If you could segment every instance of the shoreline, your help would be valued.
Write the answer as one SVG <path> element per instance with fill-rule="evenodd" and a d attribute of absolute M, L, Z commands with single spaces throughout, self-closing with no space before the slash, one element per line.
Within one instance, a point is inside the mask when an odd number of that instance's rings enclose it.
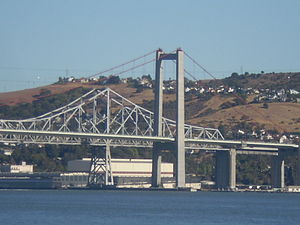
<path fill-rule="evenodd" d="M 112 188 L 111 187 L 107 188 L 77 188 L 73 187 L 71 188 L 0 188 L 0 191 L 47 191 L 51 190 L 56 191 L 117 191 L 115 192 L 121 191 L 125 191 L 132 192 L 130 191 L 149 192 L 220 192 L 229 193 L 227 192 L 236 193 L 300 193 L 300 192 L 294 191 L 287 191 L 275 189 L 276 190 L 242 190 L 244 189 L 231 190 L 203 189 L 181 188 L 128 188 L 120 188 L 116 187 Z"/>

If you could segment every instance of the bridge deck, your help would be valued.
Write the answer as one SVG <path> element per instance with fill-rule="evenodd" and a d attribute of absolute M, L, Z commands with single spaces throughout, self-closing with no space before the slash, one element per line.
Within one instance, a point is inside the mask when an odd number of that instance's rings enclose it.
<path fill-rule="evenodd" d="M 108 141 L 112 141 L 116 140 L 122 142 L 116 143 L 112 143 L 112 145 L 117 146 L 121 146 L 125 145 L 123 141 L 135 141 L 140 143 L 140 146 L 147 147 L 152 147 L 154 142 L 159 142 L 170 143 L 175 141 L 175 138 L 171 137 L 142 136 L 129 135 L 103 134 L 73 132 L 42 131 L 14 130 L 6 129 L 0 129 L 0 142 L 12 142 L 16 143 L 20 142 L 27 143 L 47 143 L 47 141 L 41 141 L 44 139 L 37 139 L 33 137 L 60 137 L 65 139 L 59 140 L 63 143 L 60 144 L 82 144 L 86 140 L 102 140 L 99 142 L 95 142 L 91 141 L 91 145 L 93 142 L 94 144 L 98 143 L 98 145 L 104 144 Z M 239 154 L 256 154 L 255 152 L 274 154 L 279 150 L 295 150 L 299 149 L 299 145 L 293 144 L 273 143 L 236 140 L 222 140 L 200 139 L 185 139 L 185 143 L 186 149 L 198 149 L 214 151 L 221 150 L 228 150 L 231 148 L 237 149 Z M 8 139 L 3 137 L 6 135 L 20 135 L 24 137 L 32 137 L 29 139 L 23 139 L 14 138 Z M 73 142 L 67 143 L 71 138 Z M 73 138 L 78 138 L 78 140 L 74 140 Z M 57 144 L 55 141 L 53 144 Z"/>

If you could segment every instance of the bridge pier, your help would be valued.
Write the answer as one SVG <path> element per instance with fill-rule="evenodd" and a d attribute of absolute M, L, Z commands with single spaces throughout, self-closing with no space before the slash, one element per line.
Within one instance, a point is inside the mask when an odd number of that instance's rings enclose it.
<path fill-rule="evenodd" d="M 297 165 L 296 172 L 296 176 L 295 185 L 300 186 L 300 146 L 297 151 L 296 149 L 297 155 L 297 162 L 296 167 Z"/>
<path fill-rule="evenodd" d="M 111 159 L 110 144 L 107 144 L 105 147 L 103 146 L 98 149 L 93 149 L 92 154 L 90 166 L 90 170 L 88 180 L 88 186 L 94 188 L 98 188 L 110 186 L 113 186 L 114 184 L 112 169 L 111 164 Z M 100 151 L 104 151 L 103 150 L 105 151 L 105 157 L 102 157 Z"/>
<path fill-rule="evenodd" d="M 272 187 L 275 188 L 284 188 L 285 184 L 284 179 L 284 166 L 285 164 L 284 159 L 284 155 L 279 149 L 278 154 L 278 155 L 272 157 L 272 164 L 271 173 Z"/>
<path fill-rule="evenodd" d="M 153 146 L 152 157 L 152 185 L 150 185 L 154 188 L 162 187 L 161 178 L 161 164 L 162 158 L 161 151 L 158 147 L 156 143 L 155 142 Z"/>
<path fill-rule="evenodd" d="M 231 149 L 228 151 L 217 151 L 216 154 L 216 188 L 221 189 L 226 189 L 235 190 L 236 188 L 236 149 Z"/>

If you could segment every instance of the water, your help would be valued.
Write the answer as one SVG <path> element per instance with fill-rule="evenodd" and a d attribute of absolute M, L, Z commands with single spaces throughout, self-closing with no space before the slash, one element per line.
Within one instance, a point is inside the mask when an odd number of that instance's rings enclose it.
<path fill-rule="evenodd" d="M 300 194 L 266 193 L 243 193 L 199 192 L 195 193 L 185 192 L 170 192 L 124 191 L 35 191 L 34 190 L 22 191 L 2 190 L 0 193 L 0 224 L 7 225 L 78 225 L 112 224 L 131 225 L 146 225 L 161 224 L 165 225 L 188 224 L 239 224 L 300 224 Z"/>

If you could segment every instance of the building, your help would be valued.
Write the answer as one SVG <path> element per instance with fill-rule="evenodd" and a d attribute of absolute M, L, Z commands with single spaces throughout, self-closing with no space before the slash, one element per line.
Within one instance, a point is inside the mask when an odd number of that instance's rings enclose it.
<path fill-rule="evenodd" d="M 285 192 L 300 192 L 300 186 L 287 186 L 282 190 Z"/>
<path fill-rule="evenodd" d="M 0 148 L 0 153 L 1 153 L 7 156 L 11 156 L 14 150 L 15 149 L 6 148 L 2 148 L 1 150 Z"/>
<path fill-rule="evenodd" d="M 60 174 L 60 177 L 55 179 L 54 182 L 57 184 L 55 185 L 63 188 L 72 187 L 80 188 L 85 187 L 86 187 L 88 183 L 88 181 L 89 173 L 85 172 L 75 172 L 73 173 L 64 173 Z"/>
<path fill-rule="evenodd" d="M 112 159 L 111 163 L 114 180 L 117 187 L 124 187 L 128 188 L 133 187 L 144 188 L 148 188 L 151 186 L 152 166 L 152 159 Z M 82 188 L 87 186 L 90 168 L 91 158 L 84 158 L 82 159 L 69 161 L 67 167 L 68 172 L 62 173 L 57 181 L 61 187 L 66 188 L 71 187 Z M 162 171 L 161 175 L 163 180 L 165 182 L 164 187 L 172 187 L 174 182 L 173 173 L 173 163 L 162 163 L 161 167 Z M 99 174 L 104 173 L 104 171 L 100 169 Z"/>
<path fill-rule="evenodd" d="M 115 176 L 119 176 L 124 177 L 124 176 L 131 177 L 151 177 L 152 173 L 152 159 L 112 159 L 111 162 L 112 169 L 114 177 Z M 70 172 L 89 172 L 90 170 L 90 165 L 91 159 L 89 158 L 84 158 L 80 160 L 73 160 L 68 162 L 67 170 Z M 161 173 L 162 177 L 173 177 L 173 164 L 171 163 L 162 163 L 161 168 Z"/>
<path fill-rule="evenodd" d="M 16 173 L 33 173 L 33 165 L 27 165 L 26 162 L 22 162 L 21 165 L 1 165 L 0 168 L 1 172 Z"/>

